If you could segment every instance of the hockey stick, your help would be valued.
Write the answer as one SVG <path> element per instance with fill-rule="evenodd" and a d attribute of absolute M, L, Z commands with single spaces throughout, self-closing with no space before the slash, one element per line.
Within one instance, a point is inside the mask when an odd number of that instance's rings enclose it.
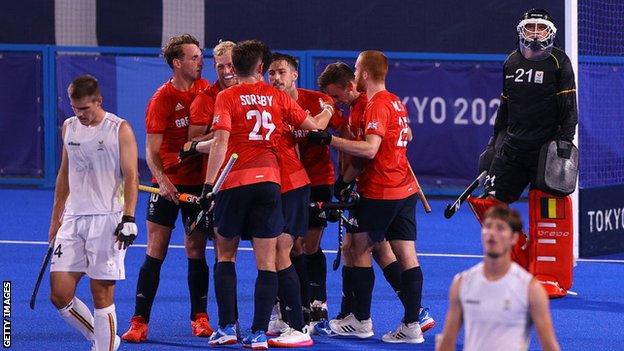
<path fill-rule="evenodd" d="M 412 169 L 410 164 L 408 164 L 408 166 L 414 178 L 416 184 L 419 189 L 417 193 L 418 196 L 421 201 L 421 202 L 426 213 L 431 213 L 432 211 L 431 207 L 424 193 L 422 188 L 419 183 Z"/>
<path fill-rule="evenodd" d="M 180 193 L 182 194 L 178 194 L 178 200 L 182 202 L 195 203 L 199 203 L 199 196 L 197 196 L 192 194 L 184 193 Z M 159 189 L 160 188 L 143 185 L 139 185 L 137 190 L 154 194 L 159 194 Z"/>
<path fill-rule="evenodd" d="M 332 269 L 335 271 L 339 268 L 341 261 L 342 248 L 343 240 L 343 235 L 344 217 L 341 212 L 340 217 L 338 223 L 339 234 L 338 237 L 338 246 L 337 253 L 332 265 Z"/>
<path fill-rule="evenodd" d="M 30 300 L 29 304 L 30 308 L 34 310 L 36 301 L 36 297 L 38 293 L 39 288 L 43 279 L 44 274 L 50 261 L 53 252 L 55 240 L 54 238 L 50 243 L 44 259 L 39 271 L 38 275 Z"/>
<path fill-rule="evenodd" d="M 217 193 L 220 189 L 226 178 L 232 168 L 238 157 L 237 153 L 233 153 L 224 168 L 214 185 L 211 193 L 207 195 L 208 197 L 212 196 Z M 206 214 L 203 210 L 201 210 L 194 221 L 190 223 L 190 217 L 185 224 L 185 231 L 186 235 L 190 235 L 194 231 L 197 226 L 202 220 Z"/>
<path fill-rule="evenodd" d="M 487 175 L 487 171 L 483 171 L 464 191 L 452 204 L 447 204 L 444 214 L 445 218 L 449 219 L 456 213 L 461 205 L 474 190 L 478 187 L 480 183 Z"/>

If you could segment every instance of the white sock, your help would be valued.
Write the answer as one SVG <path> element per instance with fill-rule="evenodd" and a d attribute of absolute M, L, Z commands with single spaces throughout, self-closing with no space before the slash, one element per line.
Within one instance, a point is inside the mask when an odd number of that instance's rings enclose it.
<path fill-rule="evenodd" d="M 78 298 L 74 297 L 72 301 L 65 307 L 58 310 L 61 317 L 64 320 L 71 326 L 78 330 L 87 340 L 92 341 L 94 340 L 94 319 L 88 307 Z"/>
<path fill-rule="evenodd" d="M 115 305 L 113 304 L 109 306 L 101 309 L 95 309 L 94 317 L 94 331 L 96 350 L 101 351 L 113 351 L 114 349 L 115 338 L 117 329 L 117 321 L 115 309 Z"/>

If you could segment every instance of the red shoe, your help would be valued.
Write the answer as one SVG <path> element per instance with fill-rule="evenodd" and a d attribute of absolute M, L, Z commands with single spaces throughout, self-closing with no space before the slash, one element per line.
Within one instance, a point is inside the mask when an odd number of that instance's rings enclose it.
<path fill-rule="evenodd" d="M 131 318 L 130 327 L 127 332 L 123 334 L 121 338 L 125 341 L 134 343 L 138 343 L 143 341 L 147 339 L 148 329 L 148 325 L 145 320 L 142 316 L 135 316 Z"/>
<path fill-rule="evenodd" d="M 195 320 L 191 322 L 191 326 L 193 335 L 200 337 L 207 337 L 212 336 L 213 330 L 209 322 L 208 314 L 204 313 L 196 313 L 195 316 Z"/>

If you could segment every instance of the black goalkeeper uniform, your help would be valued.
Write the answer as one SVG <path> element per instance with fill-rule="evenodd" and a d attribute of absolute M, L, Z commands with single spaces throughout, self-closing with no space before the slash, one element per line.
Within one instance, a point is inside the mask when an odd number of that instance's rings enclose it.
<path fill-rule="evenodd" d="M 503 90 L 494 128 L 495 138 L 500 133 L 506 133 L 501 147 L 498 151 L 490 167 L 488 180 L 486 184 L 486 192 L 500 200 L 509 203 L 517 200 L 526 186 L 535 183 L 539 151 L 542 145 L 551 140 L 565 140 L 571 142 L 574 137 L 577 122 L 576 89 L 574 75 L 570 61 L 564 51 L 555 47 L 546 59 L 538 61 L 531 61 L 524 58 L 518 49 L 506 58 L 503 69 Z"/>

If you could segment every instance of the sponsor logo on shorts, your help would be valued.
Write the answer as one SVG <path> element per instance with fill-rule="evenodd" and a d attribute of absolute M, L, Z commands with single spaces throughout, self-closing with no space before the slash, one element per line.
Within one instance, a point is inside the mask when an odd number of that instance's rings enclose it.
<path fill-rule="evenodd" d="M 68 144 L 68 146 L 80 146 L 81 144 L 77 142 L 71 141 L 69 141 Z"/>

